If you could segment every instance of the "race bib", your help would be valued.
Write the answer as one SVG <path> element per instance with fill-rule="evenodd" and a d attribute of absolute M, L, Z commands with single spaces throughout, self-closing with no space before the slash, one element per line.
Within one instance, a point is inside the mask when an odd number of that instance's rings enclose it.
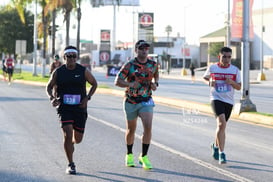
<path fill-rule="evenodd" d="M 226 92 L 232 91 L 231 90 L 231 85 L 224 83 L 217 83 L 215 87 L 217 92 L 223 92 L 221 93 Z"/>
<path fill-rule="evenodd" d="M 82 95 L 75 95 L 69 94 L 65 94 L 63 97 L 63 103 L 66 104 L 71 105 L 75 105 L 80 104 L 81 96 Z"/>
<path fill-rule="evenodd" d="M 152 98 L 151 98 L 147 101 L 145 101 L 141 102 L 143 106 L 155 106 L 154 102 Z"/>

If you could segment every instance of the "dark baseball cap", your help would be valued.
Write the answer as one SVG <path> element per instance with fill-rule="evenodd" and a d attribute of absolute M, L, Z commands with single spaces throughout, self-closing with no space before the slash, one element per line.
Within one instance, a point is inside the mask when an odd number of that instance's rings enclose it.
<path fill-rule="evenodd" d="M 54 58 L 55 60 L 59 60 L 60 59 L 59 55 L 55 55 Z"/>
<path fill-rule="evenodd" d="M 136 42 L 135 47 L 136 48 L 138 48 L 142 46 L 149 47 L 150 47 L 150 44 L 143 40 L 140 40 Z"/>

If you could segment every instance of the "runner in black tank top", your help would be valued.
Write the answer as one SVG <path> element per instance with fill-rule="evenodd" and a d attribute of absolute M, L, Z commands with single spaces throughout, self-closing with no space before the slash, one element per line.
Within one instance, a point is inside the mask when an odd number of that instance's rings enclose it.
<path fill-rule="evenodd" d="M 57 69 L 52 73 L 49 81 L 46 88 L 47 94 L 49 97 L 53 106 L 57 108 L 57 110 L 63 132 L 64 140 L 64 147 L 68 162 L 68 166 L 65 173 L 72 174 L 76 174 L 76 168 L 73 160 L 74 144 L 78 144 L 82 141 L 86 122 L 87 118 L 87 104 L 93 94 L 94 94 L 97 87 L 97 82 L 96 80 L 89 70 L 80 65 L 76 63 L 78 57 L 78 53 L 77 49 L 73 46 L 69 46 L 65 48 L 63 57 L 65 64 Z M 88 93 L 86 93 L 86 82 L 92 85 Z M 53 95 L 53 91 L 57 86 L 57 93 Z"/>

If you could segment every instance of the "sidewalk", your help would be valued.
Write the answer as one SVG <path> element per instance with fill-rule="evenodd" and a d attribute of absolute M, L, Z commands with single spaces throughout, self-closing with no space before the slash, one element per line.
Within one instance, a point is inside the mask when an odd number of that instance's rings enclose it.
<path fill-rule="evenodd" d="M 272 87 L 273 83 L 273 70 L 264 70 L 263 73 L 265 74 L 266 80 L 264 81 L 258 81 L 257 79 L 260 72 L 260 70 L 250 70 L 249 72 L 250 84 L 256 84 L 271 85 Z M 170 74 L 167 74 L 167 72 L 161 73 L 160 75 L 162 78 L 177 79 L 191 80 L 191 73 L 189 69 L 186 69 L 187 73 L 187 75 L 183 76 L 181 74 L 181 68 L 173 68 L 172 70 L 171 68 Z M 203 75 L 205 72 L 205 70 L 201 71 L 195 71 L 195 80 L 198 81 L 203 81 Z"/>

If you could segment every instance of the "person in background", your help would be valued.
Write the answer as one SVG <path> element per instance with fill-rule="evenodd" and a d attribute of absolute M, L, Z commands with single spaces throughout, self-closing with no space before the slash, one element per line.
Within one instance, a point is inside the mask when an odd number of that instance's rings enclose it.
<path fill-rule="evenodd" d="M 189 69 L 190 67 L 191 75 L 192 83 L 196 82 L 195 81 L 195 67 L 193 63 L 191 63 Z"/>
<path fill-rule="evenodd" d="M 211 105 L 216 118 L 217 124 L 215 137 L 215 141 L 211 145 L 212 154 L 215 160 L 219 160 L 219 164 L 226 163 L 226 156 L 224 152 L 226 133 L 225 133 L 227 122 L 231 114 L 234 102 L 234 89 L 239 90 L 241 89 L 241 81 L 240 70 L 235 66 L 231 64 L 232 49 L 228 47 L 224 47 L 220 49 L 219 58 L 219 62 L 215 64 L 210 65 L 207 69 L 203 77 L 207 81 L 209 82 L 210 90 L 210 95 Z"/>
<path fill-rule="evenodd" d="M 54 61 L 50 64 L 50 73 L 51 75 L 54 70 L 62 65 L 62 61 L 61 63 L 60 58 L 58 54 L 57 53 L 54 57 Z"/>
<path fill-rule="evenodd" d="M 7 59 L 6 58 L 5 63 L 6 71 L 8 75 L 8 83 L 10 86 L 12 78 L 14 69 L 14 60 L 10 54 Z"/>
<path fill-rule="evenodd" d="M 63 132 L 64 142 L 64 148 L 68 162 L 68 166 L 66 170 L 66 174 L 76 174 L 76 168 L 73 157 L 74 149 L 74 144 L 78 144 L 82 141 L 84 134 L 87 117 L 87 105 L 92 96 L 95 92 L 97 88 L 97 81 L 89 70 L 77 63 L 76 63 L 78 56 L 78 51 L 76 47 L 72 46 L 67 46 L 64 50 L 64 56 L 65 64 L 58 68 L 54 70 L 52 74 L 46 87 L 46 91 L 49 98 L 51 102 L 52 106 L 57 108 L 57 112 L 59 116 L 60 121 Z M 86 86 L 87 81 L 91 86 L 87 93 Z M 53 90 L 57 85 L 56 95 L 53 94 Z"/>
<path fill-rule="evenodd" d="M 125 157 L 125 165 L 129 167 L 134 167 L 135 165 L 134 161 L 133 148 L 136 126 L 137 128 L 137 120 L 139 116 L 142 121 L 144 131 L 142 138 L 142 153 L 140 154 L 138 159 L 143 168 L 148 170 L 153 168 L 147 155 L 151 140 L 152 134 L 152 127 L 153 111 L 154 103 L 152 97 L 152 91 L 156 90 L 158 86 L 159 76 L 157 63 L 147 58 L 150 46 L 147 42 L 143 40 L 139 40 L 135 45 L 135 51 L 137 56 L 133 59 L 124 64 L 117 75 L 115 81 L 115 85 L 121 87 L 126 88 L 125 94 L 124 107 L 124 111 L 126 119 L 126 131 L 125 138 L 127 146 L 127 153 Z"/>
<path fill-rule="evenodd" d="M 5 64 L 6 58 L 8 57 L 5 56 L 2 60 L 2 68 L 3 76 L 3 80 L 6 81 L 6 77 L 7 71 Z"/>

